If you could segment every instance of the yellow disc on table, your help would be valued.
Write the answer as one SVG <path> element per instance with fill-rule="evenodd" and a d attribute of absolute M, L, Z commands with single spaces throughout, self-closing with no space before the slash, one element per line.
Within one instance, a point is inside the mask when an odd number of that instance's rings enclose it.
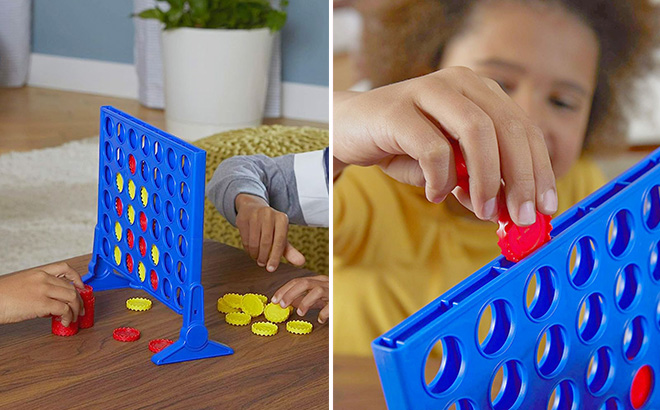
<path fill-rule="evenodd" d="M 120 193 L 123 191 L 123 178 L 121 174 L 119 173 L 117 173 L 116 178 L 116 184 L 117 188 Z"/>
<path fill-rule="evenodd" d="M 135 219 L 135 211 L 131 204 L 129 205 L 127 209 L 127 215 L 129 222 L 132 225 L 134 223 Z"/>
<path fill-rule="evenodd" d="M 131 310 L 136 311 L 145 311 L 151 309 L 152 305 L 152 301 L 146 298 L 131 298 L 126 301 L 126 307 Z"/>
<path fill-rule="evenodd" d="M 226 314 L 225 320 L 229 324 L 237 326 L 244 326 L 250 323 L 252 317 L 246 313 L 240 312 L 231 312 Z"/>
<path fill-rule="evenodd" d="M 136 188 L 135 183 L 131 180 L 129 180 L 128 185 L 128 190 L 129 196 L 132 200 L 133 199 L 135 198 Z"/>
<path fill-rule="evenodd" d="M 144 282 L 146 278 L 146 269 L 145 265 L 141 262 L 139 262 L 138 267 L 138 272 L 140 281 Z"/>
<path fill-rule="evenodd" d="M 241 307 L 242 296 L 241 294 L 231 293 L 227 293 L 229 294 L 225 294 L 222 298 L 230 307 L 238 309 Z"/>
<path fill-rule="evenodd" d="M 253 294 L 247 294 L 242 297 L 241 304 L 241 309 L 246 313 L 253 317 L 256 317 L 262 314 L 264 310 L 264 305 L 260 298 Z"/>
<path fill-rule="evenodd" d="M 152 245 L 151 252 L 152 262 L 153 260 L 154 265 L 158 265 L 159 259 L 159 252 L 158 248 L 154 245 Z"/>
<path fill-rule="evenodd" d="M 312 332 L 313 327 L 312 323 L 306 321 L 298 320 L 295 320 L 287 322 L 286 327 L 287 331 L 294 334 L 308 334 Z"/>
<path fill-rule="evenodd" d="M 118 222 L 116 222 L 115 227 L 115 236 L 117 240 L 117 241 L 121 241 L 122 235 L 122 228 L 120 223 Z"/>
<path fill-rule="evenodd" d="M 118 266 L 121 264 L 121 258 L 122 254 L 121 251 L 118 246 L 115 246 L 114 255 L 115 261 Z"/>
<path fill-rule="evenodd" d="M 239 311 L 239 309 L 231 307 L 222 297 L 217 300 L 217 310 L 222 313 L 240 312 Z"/>
<path fill-rule="evenodd" d="M 148 203 L 148 193 L 145 187 L 141 187 L 140 192 L 141 200 L 143 207 L 146 207 Z"/>
<path fill-rule="evenodd" d="M 261 300 L 264 305 L 266 305 L 268 302 L 268 297 L 262 294 L 253 294 L 256 296 Z"/>
<path fill-rule="evenodd" d="M 288 307 L 283 309 L 279 304 L 269 303 L 264 310 L 264 314 L 267 320 L 275 323 L 279 323 L 283 322 L 289 318 L 291 312 Z"/>
<path fill-rule="evenodd" d="M 276 324 L 268 322 L 254 322 L 251 327 L 253 333 L 257 335 L 264 336 L 270 336 L 275 335 L 278 331 L 278 327 Z"/>

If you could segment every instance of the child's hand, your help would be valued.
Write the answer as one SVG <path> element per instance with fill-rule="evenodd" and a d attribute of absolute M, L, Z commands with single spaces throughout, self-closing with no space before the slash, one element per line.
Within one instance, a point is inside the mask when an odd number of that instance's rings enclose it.
<path fill-rule="evenodd" d="M 266 268 L 269 272 L 273 272 L 278 268 L 282 255 L 288 261 L 297 266 L 302 266 L 305 262 L 304 256 L 288 242 L 287 238 L 289 222 L 287 215 L 272 208 L 261 198 L 253 195 L 245 194 L 239 194 L 236 198 L 235 203 L 237 212 L 236 225 L 240 233 L 243 246 L 252 258 L 257 260 L 258 265 Z"/>
<path fill-rule="evenodd" d="M 321 309 L 318 318 L 319 323 L 323 324 L 327 321 L 329 314 L 329 277 L 324 275 L 302 277 L 293 279 L 285 284 L 275 292 L 271 300 L 274 303 L 279 303 L 282 308 L 292 305 L 297 308 L 297 314 L 302 317 L 307 313 L 309 309 Z"/>
<path fill-rule="evenodd" d="M 78 315 L 83 313 L 83 305 L 80 296 L 75 287 L 84 289 L 84 285 L 79 274 L 64 262 L 27 270 L 0 277 L 0 324 L 13 323 L 39 317 L 54 316 L 60 316 L 63 325 L 67 326 L 78 318 Z"/>
<path fill-rule="evenodd" d="M 469 69 L 462 67 L 450 67 L 425 76 L 379 88 L 365 93 L 334 93 L 334 140 L 335 176 L 348 164 L 367 166 L 378 165 L 389 175 L 402 182 L 417 186 L 425 186 L 426 196 L 429 201 L 440 202 L 451 192 L 481 219 L 494 221 L 498 214 L 498 196 L 503 179 L 506 204 L 513 221 L 520 226 L 527 226 L 535 222 L 535 209 L 549 215 L 557 211 L 557 201 L 554 175 L 542 132 L 493 80 L 482 78 Z M 468 193 L 457 187 L 454 156 L 449 142 L 450 138 L 459 141 L 469 172 L 470 188 Z"/>

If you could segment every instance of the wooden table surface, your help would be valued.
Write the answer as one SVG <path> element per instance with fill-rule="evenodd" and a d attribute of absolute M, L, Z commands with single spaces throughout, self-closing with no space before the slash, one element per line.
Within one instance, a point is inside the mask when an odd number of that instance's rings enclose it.
<path fill-rule="evenodd" d="M 283 264 L 276 273 L 269 273 L 258 267 L 244 252 L 215 242 L 205 241 L 202 274 L 206 322 L 210 339 L 226 344 L 235 350 L 234 355 L 159 366 L 152 364 L 148 341 L 158 338 L 178 339 L 182 318 L 152 297 L 155 305 L 148 312 L 134 312 L 126 309 L 125 300 L 130 297 L 150 297 L 144 291 L 125 289 L 95 292 L 95 326 L 69 338 L 51 335 L 51 319 L 38 319 L 0 327 L 0 408 L 51 409 L 145 409 L 149 408 L 225 409 L 248 408 L 277 409 L 314 409 L 329 408 L 329 331 L 327 325 L 319 325 L 316 320 L 317 310 L 309 312 L 304 319 L 314 323 L 313 333 L 304 336 L 289 334 L 281 324 L 277 335 L 263 338 L 252 334 L 249 327 L 234 327 L 225 323 L 223 314 L 216 312 L 216 300 L 225 293 L 262 293 L 270 297 L 278 287 L 294 277 L 305 276 L 312 273 Z M 130 343 L 114 341 L 112 330 L 121 326 L 137 327 L 143 333 L 138 341 Z M 80 274 L 86 273 L 90 254 L 66 260 Z"/>

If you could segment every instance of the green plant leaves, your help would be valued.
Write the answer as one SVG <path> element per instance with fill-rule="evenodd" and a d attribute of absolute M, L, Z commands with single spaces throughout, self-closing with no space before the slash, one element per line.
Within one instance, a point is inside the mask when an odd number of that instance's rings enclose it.
<path fill-rule="evenodd" d="M 146 10 L 138 14 L 139 17 L 147 19 L 156 19 L 165 24 L 165 29 L 170 29 L 182 27 L 237 29 L 268 28 L 272 31 L 278 31 L 283 27 L 286 21 L 286 9 L 289 0 L 281 0 L 279 9 L 273 8 L 268 0 L 159 0 L 159 2 L 167 3 L 171 6 L 167 12 L 157 8 Z"/>

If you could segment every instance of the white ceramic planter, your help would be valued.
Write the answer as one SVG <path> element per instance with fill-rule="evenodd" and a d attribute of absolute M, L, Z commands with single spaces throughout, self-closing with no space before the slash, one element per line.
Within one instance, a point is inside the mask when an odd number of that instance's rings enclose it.
<path fill-rule="evenodd" d="M 165 78 L 165 99 L 167 128 L 169 132 L 183 139 L 191 141 L 222 131 L 261 125 L 268 83 L 268 73 L 273 41 L 273 36 L 268 29 L 239 30 L 179 28 L 181 29 L 162 31 L 163 63 Z"/>

